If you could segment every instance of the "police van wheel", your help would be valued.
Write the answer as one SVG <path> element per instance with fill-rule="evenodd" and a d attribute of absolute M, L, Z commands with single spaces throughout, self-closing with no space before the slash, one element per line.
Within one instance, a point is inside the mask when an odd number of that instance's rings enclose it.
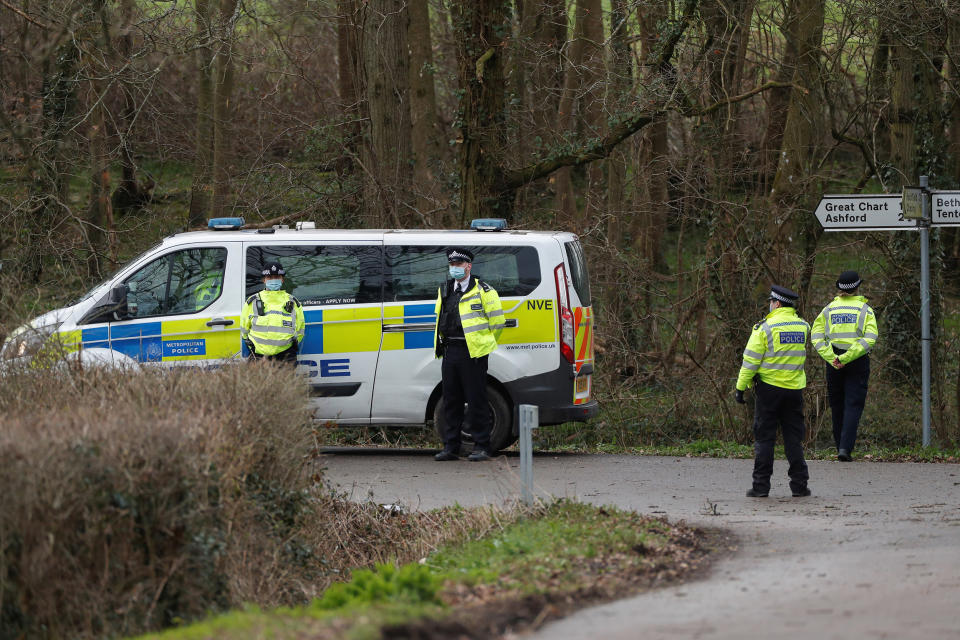
<path fill-rule="evenodd" d="M 488 386 L 488 405 L 492 414 L 491 449 L 495 452 L 510 446 L 517 439 L 513 434 L 513 413 L 508 402 L 500 392 Z M 443 416 L 444 401 L 442 397 L 434 408 L 434 426 L 437 436 L 442 439 L 445 426 Z M 464 432 L 462 438 L 460 456 L 468 455 L 472 450 L 474 445 L 471 438 L 466 435 L 469 429 L 469 425 L 465 425 Z"/>

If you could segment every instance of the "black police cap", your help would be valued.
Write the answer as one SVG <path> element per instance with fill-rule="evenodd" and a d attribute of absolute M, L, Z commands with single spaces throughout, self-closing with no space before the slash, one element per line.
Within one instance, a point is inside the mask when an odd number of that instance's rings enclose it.
<path fill-rule="evenodd" d="M 270 262 L 264 266 L 262 272 L 262 276 L 285 276 L 285 270 L 279 262 Z"/>
<path fill-rule="evenodd" d="M 447 256 L 448 262 L 460 262 L 460 261 L 472 263 L 474 255 L 470 250 L 460 247 L 452 247 L 447 249 Z"/>
<path fill-rule="evenodd" d="M 838 277 L 836 284 L 838 288 L 844 291 L 854 290 L 861 285 L 862 281 L 858 273 L 852 270 L 848 270 L 841 273 Z"/>
<path fill-rule="evenodd" d="M 800 295 L 787 288 L 777 285 L 771 285 L 770 299 L 777 300 L 784 303 L 791 304 L 791 305 L 795 303 Z"/>

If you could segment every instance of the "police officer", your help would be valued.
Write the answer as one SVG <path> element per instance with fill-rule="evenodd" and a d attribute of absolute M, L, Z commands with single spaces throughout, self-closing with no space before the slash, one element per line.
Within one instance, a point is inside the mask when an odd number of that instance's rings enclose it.
<path fill-rule="evenodd" d="M 878 329 L 875 315 L 866 298 L 857 294 L 862 281 L 856 271 L 849 270 L 841 273 L 835 282 L 840 293 L 822 311 L 813 324 L 811 336 L 814 347 L 826 363 L 826 380 L 832 415 L 833 436 L 840 461 L 851 461 L 859 422 L 865 405 L 870 367 L 869 353 L 878 338 Z"/>
<path fill-rule="evenodd" d="M 447 250 L 449 277 L 438 290 L 435 311 L 438 318 L 434 338 L 435 356 L 442 359 L 442 383 L 445 429 L 443 436 L 444 449 L 435 456 L 436 461 L 458 460 L 461 441 L 461 431 L 465 416 L 464 403 L 467 402 L 466 417 L 471 425 L 475 448 L 468 458 L 471 462 L 489 460 L 491 453 L 490 442 L 492 418 L 487 400 L 486 379 L 488 354 L 497 347 L 497 340 L 506 324 L 499 297 L 495 289 L 471 274 L 473 253 L 465 248 L 451 248 Z"/>
<path fill-rule="evenodd" d="M 305 331 L 304 315 L 300 302 L 283 289 L 285 271 L 279 262 L 271 262 L 265 266 L 262 272 L 265 289 L 247 298 L 241 316 L 241 334 L 249 349 L 252 359 L 266 358 L 295 364 L 300 343 L 303 339 Z"/>
<path fill-rule="evenodd" d="M 811 495 L 808 485 L 809 473 L 803 454 L 802 442 L 805 431 L 803 412 L 802 390 L 807 385 L 804 369 L 809 325 L 798 316 L 794 307 L 799 295 L 784 287 L 773 284 L 769 299 L 769 313 L 762 322 L 755 325 L 743 354 L 743 360 L 736 386 L 736 402 L 745 404 L 744 392 L 756 377 L 754 436 L 755 461 L 752 488 L 746 492 L 747 497 L 768 497 L 770 488 L 770 479 L 773 471 L 774 447 L 778 423 L 782 429 L 785 453 L 789 464 L 788 474 L 793 497 L 803 497 Z"/>
<path fill-rule="evenodd" d="M 213 264 L 211 268 L 205 272 L 204 277 L 196 287 L 194 291 L 195 305 L 195 310 L 201 310 L 208 306 L 219 297 L 222 290 L 223 277 L 224 273 L 224 260 L 218 259 Z"/>

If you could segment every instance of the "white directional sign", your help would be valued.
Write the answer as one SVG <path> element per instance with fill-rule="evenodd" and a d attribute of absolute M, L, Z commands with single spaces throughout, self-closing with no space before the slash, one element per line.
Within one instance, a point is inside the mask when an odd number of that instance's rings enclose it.
<path fill-rule="evenodd" d="M 902 194 L 863 194 L 861 195 L 826 195 L 822 197 L 815 213 L 825 231 L 839 231 L 901 230 L 917 229 L 916 221 L 905 219 L 902 214 Z M 960 217 L 956 222 L 960 225 Z"/>
<path fill-rule="evenodd" d="M 930 195 L 931 215 L 931 226 L 960 226 L 960 191 L 932 191 Z"/>

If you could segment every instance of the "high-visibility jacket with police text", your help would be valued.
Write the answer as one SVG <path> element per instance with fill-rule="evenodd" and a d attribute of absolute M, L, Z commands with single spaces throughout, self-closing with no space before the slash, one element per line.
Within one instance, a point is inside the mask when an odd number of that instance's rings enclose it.
<path fill-rule="evenodd" d="M 826 306 L 814 321 L 811 334 L 811 338 L 813 345 L 822 358 L 832 364 L 836 358 L 844 365 L 867 354 L 873 347 L 878 337 L 878 329 L 875 314 L 864 296 L 851 296 L 837 295 L 833 301 Z M 838 356 L 833 347 L 842 352 Z"/>
<path fill-rule="evenodd" d="M 241 317 L 241 335 L 244 340 L 252 343 L 257 354 L 267 356 L 276 355 L 301 342 L 305 333 L 305 324 L 302 306 L 298 300 L 285 291 L 274 291 L 264 290 L 247 298 Z"/>
<path fill-rule="evenodd" d="M 458 309 L 464 336 L 471 359 L 490 354 L 497 346 L 497 342 L 505 326 L 505 318 L 498 293 L 489 285 L 471 275 L 471 285 L 460 299 Z M 437 319 L 434 336 L 434 347 L 436 356 L 440 358 L 441 352 L 437 349 L 438 343 L 440 314 L 444 298 L 453 286 L 453 280 L 449 280 L 439 289 L 435 307 Z"/>
<path fill-rule="evenodd" d="M 751 387 L 754 375 L 765 383 L 787 389 L 803 389 L 806 385 L 805 371 L 806 347 L 810 330 L 809 324 L 797 315 L 796 310 L 791 307 L 780 307 L 769 313 L 763 321 L 755 325 L 743 354 L 743 359 L 736 386 L 739 391 Z"/>

